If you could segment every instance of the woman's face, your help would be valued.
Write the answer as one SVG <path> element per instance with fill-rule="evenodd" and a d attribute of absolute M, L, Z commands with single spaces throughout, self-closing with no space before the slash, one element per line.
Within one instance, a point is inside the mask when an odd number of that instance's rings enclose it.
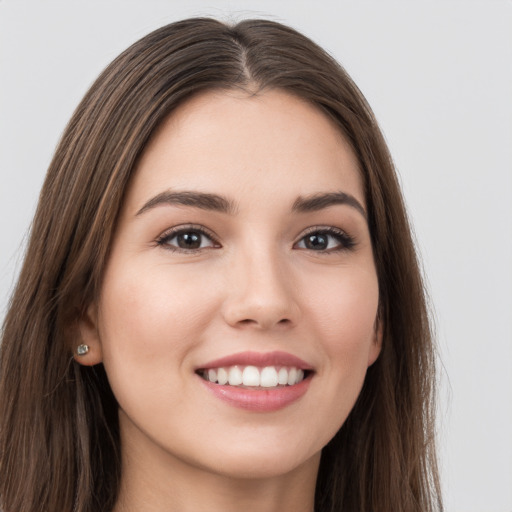
<path fill-rule="evenodd" d="M 83 363 L 103 362 L 119 407 L 123 449 L 155 461 L 230 476 L 261 477 L 285 474 L 300 466 L 317 467 L 320 451 L 345 421 L 362 387 L 367 367 L 375 361 L 380 349 L 380 334 L 376 324 L 379 291 L 365 211 L 363 187 L 355 155 L 330 120 L 313 106 L 283 92 L 270 91 L 252 97 L 238 92 L 210 92 L 195 98 L 178 109 L 157 131 L 142 155 L 126 197 L 113 242 L 99 301 L 91 306 L 82 324 L 82 336 L 92 349 Z"/>

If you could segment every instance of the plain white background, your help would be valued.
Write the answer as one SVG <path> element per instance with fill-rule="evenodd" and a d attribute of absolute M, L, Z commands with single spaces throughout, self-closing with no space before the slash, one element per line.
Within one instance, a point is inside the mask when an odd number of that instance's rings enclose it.
<path fill-rule="evenodd" d="M 512 2 L 504 0 L 426 1 L 257 1 L 200 0 L 185 2 L 146 0 L 76 1 L 0 0 L 0 320 L 3 316 L 23 253 L 24 241 L 52 152 L 72 111 L 95 77 L 121 50 L 156 27 L 184 17 L 207 14 L 227 20 L 262 16 L 290 24 L 321 44 L 345 66 L 374 108 L 397 164 L 415 230 L 436 313 L 439 344 L 444 367 L 440 383 L 439 432 L 443 484 L 448 512 L 512 512 L 512 71 Z"/>

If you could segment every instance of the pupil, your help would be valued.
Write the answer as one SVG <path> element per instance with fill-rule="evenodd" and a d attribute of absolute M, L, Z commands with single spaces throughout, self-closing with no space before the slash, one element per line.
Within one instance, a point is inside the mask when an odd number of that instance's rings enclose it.
<path fill-rule="evenodd" d="M 192 232 L 189 232 L 178 235 L 178 245 L 180 248 L 191 249 L 195 249 L 200 247 L 201 243 L 200 234 Z"/>
<path fill-rule="evenodd" d="M 326 248 L 328 243 L 327 241 L 327 237 L 323 235 L 317 234 L 313 234 L 315 235 L 309 235 L 306 240 L 306 246 L 311 249 L 324 249 Z"/>

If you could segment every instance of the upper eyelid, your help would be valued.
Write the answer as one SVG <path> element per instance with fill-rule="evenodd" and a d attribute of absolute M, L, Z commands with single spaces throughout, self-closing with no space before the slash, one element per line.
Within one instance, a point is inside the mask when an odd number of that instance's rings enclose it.
<path fill-rule="evenodd" d="M 174 226 L 163 231 L 157 238 L 160 239 L 170 237 L 168 236 L 179 234 L 180 232 L 193 231 L 197 231 L 211 238 L 216 241 L 218 237 L 210 230 L 202 225 L 190 224 L 179 224 L 181 225 Z"/>
<path fill-rule="evenodd" d="M 192 224 L 184 223 L 164 230 L 155 240 L 160 241 L 173 236 L 177 236 L 179 233 L 189 231 L 197 231 L 211 239 L 214 242 L 220 245 L 219 238 L 213 231 L 203 225 L 197 224 Z M 337 234 L 352 239 L 354 238 L 345 230 L 336 226 L 324 225 L 314 225 L 302 230 L 293 243 L 294 245 L 310 234 L 320 232 L 336 235 Z"/>
<path fill-rule="evenodd" d="M 311 233 L 322 232 L 330 233 L 335 234 L 344 235 L 352 238 L 350 234 L 346 230 L 334 226 L 324 225 L 318 225 L 312 226 L 307 228 L 303 230 L 297 238 L 299 240 Z"/>
<path fill-rule="evenodd" d="M 158 246 L 178 252 L 188 252 L 195 253 L 207 249 L 206 247 L 193 249 L 188 249 L 173 247 L 173 244 L 169 244 L 168 241 L 173 239 L 181 233 L 189 231 L 198 231 L 201 235 L 206 237 L 212 242 L 213 246 L 207 248 L 209 249 L 221 247 L 218 237 L 207 228 L 201 225 L 187 224 L 182 224 L 167 229 L 157 236 L 154 243 Z"/>
<path fill-rule="evenodd" d="M 303 231 L 293 244 L 294 247 L 303 241 L 308 235 L 316 233 L 322 233 L 332 237 L 338 238 L 340 245 L 340 249 L 344 248 L 349 249 L 357 245 L 357 239 L 345 230 L 334 226 L 322 225 L 324 226 L 312 226 Z M 327 251 L 318 251 L 319 253 L 326 254 L 330 254 L 338 251 Z"/>

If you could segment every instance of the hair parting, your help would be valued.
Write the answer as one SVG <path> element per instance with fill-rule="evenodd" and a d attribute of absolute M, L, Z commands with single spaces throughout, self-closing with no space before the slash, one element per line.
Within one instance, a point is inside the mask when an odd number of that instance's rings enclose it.
<path fill-rule="evenodd" d="M 365 189 L 365 198 L 380 292 L 379 320 L 384 333 L 382 351 L 377 361 L 369 368 L 363 389 L 347 421 L 323 451 L 317 485 L 315 511 L 363 510 L 405 512 L 431 512 L 443 510 L 435 452 L 435 353 L 422 279 L 406 212 L 391 157 L 369 105 L 343 68 L 316 44 L 289 27 L 267 20 L 245 20 L 231 26 L 208 18 L 194 18 L 164 26 L 132 45 L 106 68 L 79 104 L 63 135 L 47 173 L 35 216 L 24 263 L 3 325 L 0 358 L 0 506 L 6 512 L 91 512 L 112 510 L 118 494 L 121 471 L 120 441 L 116 402 L 102 366 L 84 367 L 72 360 L 73 348 L 81 342 L 76 322 L 98 295 L 120 208 L 136 163 L 153 133 L 174 110 L 194 95 L 213 90 L 240 89 L 255 95 L 270 89 L 280 89 L 314 105 L 333 121 L 357 155 Z"/>

